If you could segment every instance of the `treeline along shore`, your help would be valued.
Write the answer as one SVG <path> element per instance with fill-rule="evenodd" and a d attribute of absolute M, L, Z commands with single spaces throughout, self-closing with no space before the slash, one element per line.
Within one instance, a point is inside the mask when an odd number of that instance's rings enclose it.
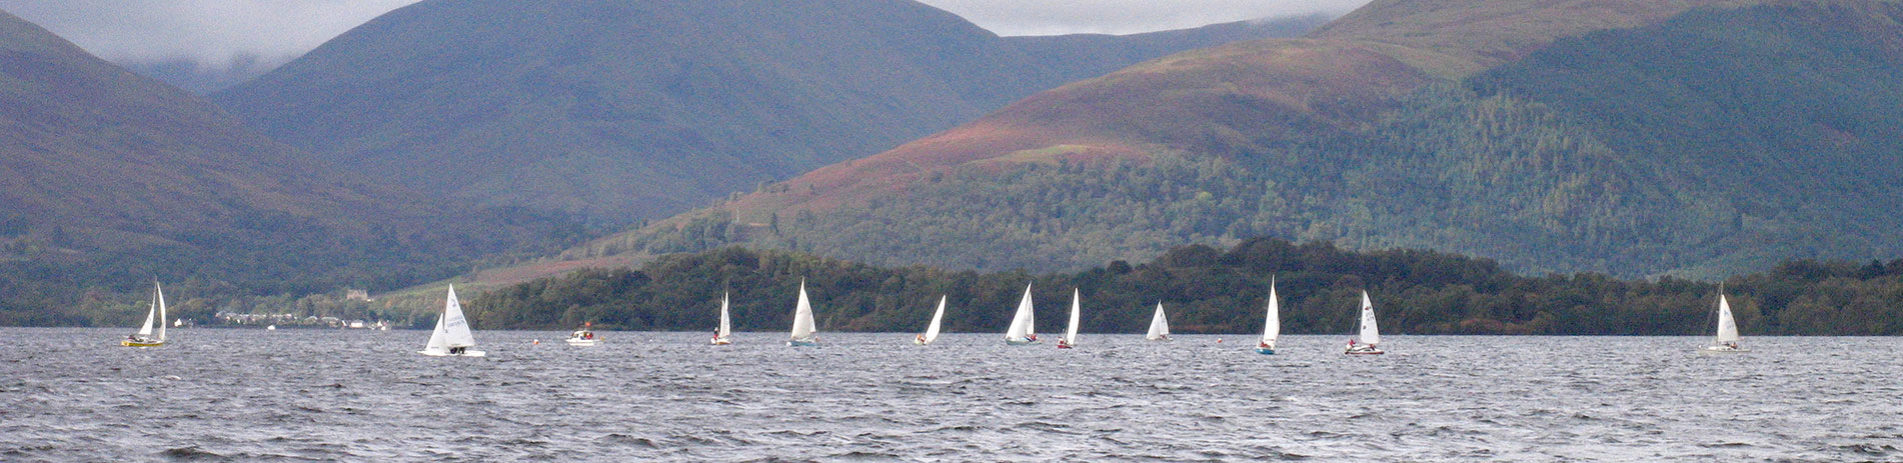
<path fill-rule="evenodd" d="M 1517 276 L 1489 260 L 1422 250 L 1350 252 L 1323 241 L 1299 244 L 1269 237 L 1243 241 L 1227 251 L 1199 245 L 1176 248 L 1147 263 L 1115 262 L 1075 273 L 974 272 L 915 266 L 887 268 L 782 251 L 731 248 L 662 257 L 638 269 L 590 270 L 489 291 L 465 304 L 477 329 L 567 329 L 590 321 L 600 328 L 632 330 L 712 330 L 723 291 L 732 293 L 735 330 L 786 331 L 790 325 L 798 284 L 808 284 L 821 331 L 906 332 L 923 330 L 940 295 L 950 297 L 944 327 L 951 332 L 1003 332 L 1025 285 L 1030 283 L 1039 306 L 1037 326 L 1060 327 L 1073 287 L 1083 294 L 1082 332 L 1142 333 L 1157 301 L 1168 307 L 1176 333 L 1246 333 L 1258 331 L 1272 277 L 1279 291 L 1283 332 L 1294 334 L 1348 334 L 1355 325 L 1360 290 L 1371 292 L 1386 332 L 1401 334 L 1685 335 L 1710 334 L 1721 284 L 1668 277 L 1628 280 L 1595 273 Z M 1903 258 L 1885 263 L 1791 261 L 1760 273 L 1732 277 L 1722 283 L 1745 335 L 1903 335 Z"/>

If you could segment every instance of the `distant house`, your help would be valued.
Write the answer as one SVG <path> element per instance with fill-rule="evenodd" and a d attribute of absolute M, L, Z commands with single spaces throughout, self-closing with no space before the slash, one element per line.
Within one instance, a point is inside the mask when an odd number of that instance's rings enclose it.
<path fill-rule="evenodd" d="M 367 290 L 353 289 L 348 289 L 346 292 L 346 300 L 373 301 L 374 299 L 369 296 Z"/>

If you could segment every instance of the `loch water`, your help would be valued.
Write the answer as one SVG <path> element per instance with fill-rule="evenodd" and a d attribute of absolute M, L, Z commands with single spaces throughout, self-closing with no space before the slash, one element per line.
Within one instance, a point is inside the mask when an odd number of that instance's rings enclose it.
<path fill-rule="evenodd" d="M 1903 338 L 1747 337 L 1745 355 L 1699 356 L 1704 337 L 1385 336 L 1383 356 L 1342 356 L 1343 336 L 1285 336 L 1277 356 L 1252 353 L 1252 335 L 1184 336 L 1157 344 L 1135 335 L 1083 335 L 1078 349 L 1059 350 L 1049 343 L 1011 348 L 995 333 L 947 333 L 934 346 L 911 346 L 912 333 L 823 333 L 818 348 L 788 348 L 783 333 L 736 333 L 734 346 L 709 346 L 706 333 L 605 332 L 600 346 L 570 347 L 557 332 L 477 331 L 486 358 L 435 358 L 416 354 L 430 334 L 425 331 L 179 329 L 165 347 L 144 349 L 116 346 L 129 329 L 0 329 L 0 461 L 1060 461 L 1903 461 Z"/>

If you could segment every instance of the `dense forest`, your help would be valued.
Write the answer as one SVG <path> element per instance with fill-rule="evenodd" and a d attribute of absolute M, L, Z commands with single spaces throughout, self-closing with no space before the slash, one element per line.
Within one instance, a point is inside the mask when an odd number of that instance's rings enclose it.
<path fill-rule="evenodd" d="M 985 270 L 1071 271 L 1115 259 L 1145 260 L 1184 243 L 1227 247 L 1255 235 L 1327 241 L 1348 249 L 1422 248 L 1492 258 L 1509 270 L 1526 274 L 1598 272 L 1625 278 L 1659 275 L 1712 279 L 1764 269 L 1790 259 L 1849 259 L 1896 254 L 1903 197 L 1884 190 L 1903 175 L 1902 145 L 1903 67 L 1903 7 L 1893 3 L 1825 3 L 1695 11 L 1656 25 L 1563 38 L 1520 59 L 1467 78 L 1440 82 L 1372 101 L 1326 102 L 1334 110 L 1378 115 L 1363 124 L 1290 123 L 1256 133 L 1241 130 L 1255 125 L 1149 125 L 1144 130 L 1171 133 L 1140 158 L 1018 153 L 1006 158 L 1036 161 L 971 163 L 937 171 L 870 199 L 788 208 L 763 221 L 742 210 L 739 221 L 721 207 L 595 244 L 576 253 L 691 252 L 732 244 L 795 250 L 883 265 L 917 264 Z M 801 195 L 770 183 L 755 194 Z M 1184 112 L 1222 112 L 1215 106 L 1171 109 Z"/>
<path fill-rule="evenodd" d="M 1654 172 L 1627 164 L 1589 132 L 1559 116 L 1546 105 L 1502 95 L 1486 96 L 1453 85 L 1436 85 L 1402 97 L 1376 127 L 1345 133 L 1316 133 L 1301 142 L 1225 158 L 1163 151 L 1144 159 L 964 166 L 929 176 L 900 195 L 816 213 L 797 212 L 758 224 L 736 223 L 726 211 L 712 208 L 677 228 L 657 228 L 599 249 L 606 254 L 632 248 L 656 253 L 691 252 L 741 242 L 888 265 L 925 264 L 950 268 L 1068 270 L 1116 259 L 1153 259 L 1169 242 L 1227 246 L 1256 235 L 1330 241 L 1352 249 L 1433 248 L 1497 259 L 1516 272 L 1593 271 L 1628 277 L 1692 265 L 1714 253 L 1715 236 L 1731 233 L 1737 217 L 1724 201 L 1665 190 Z"/>
<path fill-rule="evenodd" d="M 1292 243 L 1277 238 L 1246 239 L 1227 251 L 1200 245 L 1176 248 L 1145 264 L 1117 261 L 1078 272 L 1034 275 L 1021 272 L 984 273 L 921 267 L 881 267 L 791 252 L 730 247 L 700 253 L 663 256 L 639 269 L 591 270 L 495 290 L 467 301 L 464 306 L 480 329 L 562 329 L 590 322 L 603 327 L 632 330 L 711 330 L 722 291 L 731 291 L 737 330 L 779 331 L 789 327 L 794 297 L 802 280 L 808 286 L 822 331 L 913 331 L 921 329 L 940 295 L 950 297 L 945 326 L 948 331 L 1001 332 L 1027 283 L 1040 307 L 1038 325 L 1051 332 L 1061 326 L 1072 289 L 1082 294 L 1084 332 L 1139 333 L 1146 327 L 1153 304 L 1160 301 L 1169 312 L 1173 331 L 1184 333 L 1249 333 L 1260 329 L 1263 306 L 1272 279 L 1281 297 L 1284 332 L 1306 334 L 1347 333 L 1353 328 L 1360 290 L 1370 291 L 1386 332 L 1418 334 L 1689 335 L 1711 333 L 1719 284 L 1680 279 L 1624 280 L 1597 273 L 1527 277 L 1508 272 L 1492 261 L 1422 250 L 1346 251 L 1326 242 Z M 1903 335 L 1903 258 L 1886 263 L 1791 261 L 1767 272 L 1731 278 L 1724 286 L 1744 333 L 1762 335 Z"/>

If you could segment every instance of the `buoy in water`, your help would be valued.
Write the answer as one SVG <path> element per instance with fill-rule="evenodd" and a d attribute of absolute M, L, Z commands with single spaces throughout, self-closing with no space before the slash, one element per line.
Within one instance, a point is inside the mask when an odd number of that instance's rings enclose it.
<path fill-rule="evenodd" d="M 531 341 L 533 345 L 539 345 L 539 339 L 535 339 Z"/>

